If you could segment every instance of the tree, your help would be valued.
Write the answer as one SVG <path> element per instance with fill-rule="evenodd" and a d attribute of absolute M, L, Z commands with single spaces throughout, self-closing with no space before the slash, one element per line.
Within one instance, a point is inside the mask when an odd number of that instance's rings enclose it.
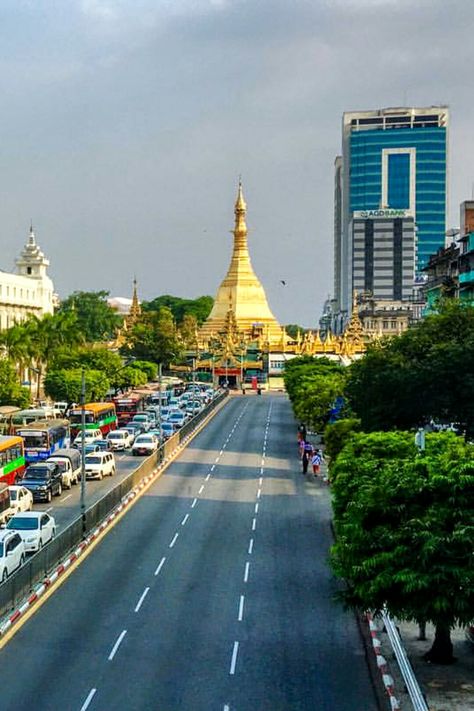
<path fill-rule="evenodd" d="M 123 391 L 131 387 L 139 387 L 145 385 L 148 381 L 147 374 L 143 371 L 130 365 L 129 366 L 123 367 L 114 375 L 110 379 L 111 385 L 117 390 L 121 390 Z"/>
<path fill-rule="evenodd" d="M 474 431 L 474 308 L 452 300 L 448 300 L 440 304 L 440 312 L 427 317 L 418 324 L 401 335 L 370 346 L 364 358 L 350 366 L 346 393 L 353 411 L 361 418 L 363 430 L 383 430 L 395 428 L 405 429 L 418 426 L 434 419 L 446 422 L 458 422 L 470 437 Z"/>
<path fill-rule="evenodd" d="M 179 328 L 179 332 L 185 348 L 196 348 L 197 341 L 197 337 L 198 323 L 196 317 L 190 313 L 184 315 L 183 319 Z"/>
<path fill-rule="evenodd" d="M 115 338 L 117 331 L 123 321 L 114 309 L 109 306 L 107 299 L 109 292 L 103 290 L 95 292 L 76 291 L 61 302 L 58 313 L 75 313 L 77 320 L 77 326 L 85 341 L 90 342 L 94 342 L 109 341 Z"/>
<path fill-rule="evenodd" d="M 44 381 L 44 386 L 46 394 L 54 400 L 79 403 L 81 398 L 82 376 L 83 370 L 79 368 L 67 370 L 63 369 L 55 370 L 49 370 Z M 101 401 L 105 397 L 111 386 L 110 382 L 103 371 L 89 370 L 85 370 L 86 397 L 86 401 Z"/>
<path fill-rule="evenodd" d="M 326 425 L 324 432 L 325 454 L 329 459 L 332 467 L 338 455 L 352 435 L 360 430 L 360 420 L 355 418 L 345 418 Z"/>
<path fill-rule="evenodd" d="M 326 358 L 315 358 L 307 356 L 293 359 L 285 364 L 284 378 L 285 386 L 291 401 L 296 418 L 304 422 L 309 426 L 321 431 L 327 423 L 336 398 L 341 397 L 344 391 L 346 376 L 346 371 L 344 367 Z"/>
<path fill-rule="evenodd" d="M 301 335 L 305 334 L 307 329 L 297 324 L 288 324 L 284 327 L 286 331 L 286 332 L 291 338 L 295 340 L 298 335 L 298 331 Z"/>
<path fill-rule="evenodd" d="M 158 366 L 154 363 L 150 361 L 136 360 L 130 363 L 130 367 L 136 369 L 145 373 L 148 381 L 153 381 L 157 378 L 158 372 Z"/>
<path fill-rule="evenodd" d="M 178 332 L 170 308 L 164 307 L 157 312 L 144 313 L 139 320 L 126 335 L 126 342 L 121 351 L 123 355 L 133 356 L 139 359 L 149 360 L 156 363 L 163 363 L 166 367 L 172 361 L 179 358 L 182 350 Z"/>
<path fill-rule="evenodd" d="M 456 624 L 467 625 L 474 617 L 474 567 L 472 563 L 474 544 L 474 452 L 473 447 L 451 433 L 426 435 L 426 452 L 419 453 L 415 447 L 413 434 L 406 432 L 354 434 L 338 456 L 332 471 L 336 541 L 330 554 L 334 572 L 345 580 L 346 586 L 341 594 L 347 604 L 359 608 L 380 611 L 385 605 L 390 613 L 403 619 L 434 623 L 436 629 L 434 642 L 426 657 L 427 661 L 450 664 L 453 660 L 450 630 Z"/>
<path fill-rule="evenodd" d="M 0 405 L 12 405 L 24 408 L 30 403 L 30 393 L 28 389 L 20 385 L 14 363 L 8 359 L 0 359 Z"/>
<path fill-rule="evenodd" d="M 181 325 L 185 316 L 188 315 L 193 316 L 196 320 L 199 326 L 206 320 L 210 313 L 213 306 L 214 301 L 211 296 L 202 296 L 192 300 L 169 295 L 162 295 L 149 302 L 143 303 L 142 307 L 145 312 L 154 311 L 158 311 L 165 306 L 170 309 L 176 324 Z"/>

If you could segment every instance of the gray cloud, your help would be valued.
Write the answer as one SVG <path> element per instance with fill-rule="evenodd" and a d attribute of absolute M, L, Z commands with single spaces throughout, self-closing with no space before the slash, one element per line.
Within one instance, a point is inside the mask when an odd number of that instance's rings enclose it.
<path fill-rule="evenodd" d="M 49 254 L 54 281 L 62 295 L 78 288 L 106 288 L 115 294 L 127 295 L 136 272 L 144 299 L 166 292 L 190 296 L 215 292 L 229 262 L 237 175 L 243 174 L 253 263 L 266 288 L 272 309 L 282 322 L 299 321 L 313 326 L 332 283 L 332 173 L 334 156 L 339 152 L 342 111 L 403 104 L 449 103 L 452 111 L 451 156 L 451 224 L 457 223 L 458 203 L 471 195 L 470 157 L 472 148 L 470 81 L 471 39 L 474 5 L 465 1 L 426 0 L 416 3 L 385 0 L 338 0 L 324 2 L 289 0 L 83 0 L 67 3 L 7 0 L 0 10 L 0 88 L 3 100 L 0 148 L 3 252 L 1 268 L 11 268 L 32 216 L 41 246 Z"/>

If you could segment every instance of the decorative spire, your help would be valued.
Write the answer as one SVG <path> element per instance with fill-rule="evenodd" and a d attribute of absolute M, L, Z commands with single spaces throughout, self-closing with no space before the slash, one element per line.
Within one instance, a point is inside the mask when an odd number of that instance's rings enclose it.
<path fill-rule="evenodd" d="M 28 245 L 35 246 L 36 246 L 36 241 L 34 232 L 33 228 L 33 224 L 31 220 L 30 227 L 28 241 Z"/>
<path fill-rule="evenodd" d="M 247 233 L 247 228 L 245 220 L 247 206 L 246 205 L 243 195 L 242 183 L 240 179 L 239 180 L 238 193 L 234 211 L 235 213 L 235 224 L 234 235 L 237 237 L 238 236 L 246 237 Z"/>
<path fill-rule="evenodd" d="M 135 276 L 133 282 L 133 290 L 132 301 L 129 312 L 125 320 L 128 328 L 129 328 L 135 324 L 139 318 L 141 314 L 141 308 L 140 303 L 138 299 L 137 288 L 137 281 Z"/>

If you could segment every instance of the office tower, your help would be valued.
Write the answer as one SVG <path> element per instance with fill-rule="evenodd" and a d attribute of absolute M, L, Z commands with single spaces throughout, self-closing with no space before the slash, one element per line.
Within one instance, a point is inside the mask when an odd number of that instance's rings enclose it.
<path fill-rule="evenodd" d="M 370 111 L 348 112 L 343 114 L 342 167 L 336 161 L 336 175 L 340 168 L 342 177 L 342 189 L 338 208 L 335 200 L 335 260 L 335 278 L 339 277 L 335 290 L 335 307 L 345 314 L 350 312 L 354 282 L 353 221 L 355 215 L 367 214 L 367 220 L 377 217 L 376 211 L 381 211 L 378 217 L 407 220 L 412 217 L 416 243 L 416 251 L 413 266 L 413 275 L 418 274 L 428 261 L 429 255 L 444 245 L 446 225 L 447 179 L 447 151 L 449 116 L 448 107 L 390 108 Z M 386 254 L 378 254 L 379 247 L 374 247 L 374 269 L 387 267 Z M 399 228 L 394 223 L 386 226 L 394 235 Z M 409 270 L 405 268 L 403 280 L 407 281 Z M 401 229 L 404 234 L 408 230 L 406 225 Z M 392 285 L 392 294 L 399 290 Z M 337 220 L 342 226 L 336 231 Z M 407 253 L 404 260 L 408 266 Z"/>

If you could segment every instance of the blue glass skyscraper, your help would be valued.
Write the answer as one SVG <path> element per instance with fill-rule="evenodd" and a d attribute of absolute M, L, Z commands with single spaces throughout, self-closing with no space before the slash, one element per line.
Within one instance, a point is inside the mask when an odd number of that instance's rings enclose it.
<path fill-rule="evenodd" d="M 345 113 L 343 119 L 342 192 L 339 206 L 334 206 L 339 214 L 339 225 L 335 227 L 335 257 L 339 262 L 335 267 L 335 299 L 342 312 L 350 310 L 352 291 L 352 258 L 350 224 L 354 213 L 384 209 L 400 209 L 416 221 L 416 253 L 415 272 L 419 273 L 431 254 L 444 245 L 446 226 L 448 133 L 449 113 L 447 107 L 397 108 Z"/>

